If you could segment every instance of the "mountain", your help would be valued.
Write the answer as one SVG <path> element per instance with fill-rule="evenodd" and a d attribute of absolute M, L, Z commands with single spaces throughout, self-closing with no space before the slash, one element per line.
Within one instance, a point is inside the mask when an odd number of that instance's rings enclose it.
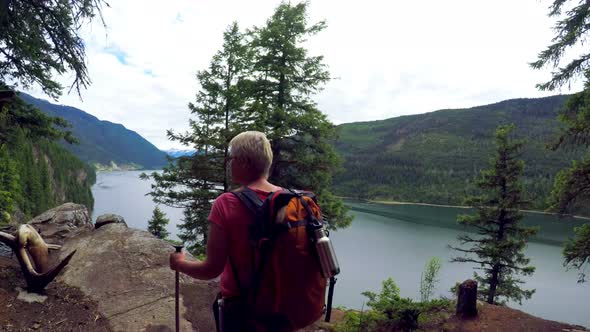
<path fill-rule="evenodd" d="M 173 158 L 175 158 L 183 156 L 190 156 L 192 155 L 197 151 L 193 149 L 177 149 L 171 148 L 173 149 L 163 150 L 161 151 L 165 153 L 169 156 Z"/>
<path fill-rule="evenodd" d="M 94 200 L 90 189 L 96 180 L 95 169 L 83 162 L 55 142 L 44 139 L 40 139 L 33 141 L 25 137 L 24 133 L 20 133 L 16 139 L 8 144 L 8 152 L 10 159 L 14 164 L 18 174 L 17 185 L 19 189 L 11 193 L 17 208 L 13 216 L 15 221 L 24 222 L 30 218 L 54 206 L 68 202 L 73 202 L 85 205 L 89 210 L 93 210 Z"/>
<path fill-rule="evenodd" d="M 111 165 L 113 164 L 136 168 L 153 169 L 158 168 L 166 164 L 166 154 L 158 149 L 151 143 L 135 132 L 125 128 L 123 125 L 101 120 L 79 109 L 68 106 L 54 104 L 42 99 L 38 99 L 24 93 L 19 93 L 20 97 L 27 102 L 36 106 L 42 111 L 50 115 L 62 117 L 73 126 L 72 130 L 75 137 L 79 140 L 79 144 L 63 144 L 65 148 L 82 160 L 91 164 Z"/>
<path fill-rule="evenodd" d="M 489 167 L 489 161 L 494 151 L 494 132 L 497 125 L 514 123 L 516 127 L 515 136 L 524 139 L 526 144 L 522 156 L 525 163 L 524 184 L 533 208 L 546 208 L 546 198 L 550 192 L 555 174 L 563 168 L 571 164 L 571 160 L 578 158 L 581 152 L 552 151 L 546 147 L 554 143 L 560 126 L 557 115 L 568 96 L 560 95 L 535 99 L 512 99 L 493 104 L 463 109 L 447 109 L 424 114 L 404 116 L 377 121 L 344 124 L 339 126 L 339 138 L 334 145 L 344 160 L 344 170 L 334 178 L 334 189 L 337 194 L 349 197 L 444 204 L 460 204 L 467 194 L 477 193 L 473 181 L 480 170 Z"/>

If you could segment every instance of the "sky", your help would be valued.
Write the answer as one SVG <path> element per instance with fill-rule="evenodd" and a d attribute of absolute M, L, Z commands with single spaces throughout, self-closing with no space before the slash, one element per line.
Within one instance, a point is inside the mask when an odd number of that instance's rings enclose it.
<path fill-rule="evenodd" d="M 323 55 L 333 78 L 315 98 L 320 109 L 336 124 L 374 120 L 451 108 L 462 108 L 492 103 L 511 98 L 538 97 L 580 90 L 581 83 L 574 83 L 571 88 L 551 93 L 538 91 L 534 84 L 546 81 L 552 69 L 534 70 L 528 65 L 551 41 L 555 19 L 547 17 L 549 0 L 526 0 L 378 1 L 374 0 L 354 1 L 313 0 L 309 2 L 310 23 L 325 19 L 328 27 L 306 43 L 311 55 Z M 103 120 L 119 123 L 143 136 L 160 149 L 184 148 L 177 143 L 166 140 L 166 129 L 185 131 L 188 127 L 189 112 L 187 104 L 193 100 L 198 87 L 195 75 L 198 70 L 206 69 L 213 55 L 222 46 L 222 33 L 231 22 L 237 21 L 242 29 L 263 25 L 281 0 L 217 1 L 176 0 L 159 1 L 145 0 L 109 0 L 110 8 L 102 9 L 106 28 L 97 20 L 84 26 L 82 32 L 86 47 L 88 69 L 92 84 L 80 97 L 74 92 L 68 94 L 67 89 L 57 103 L 77 107 Z M 28 92 L 36 97 L 52 100 L 34 86 Z M 72 81 L 72 75 L 57 78 L 67 87 Z"/>

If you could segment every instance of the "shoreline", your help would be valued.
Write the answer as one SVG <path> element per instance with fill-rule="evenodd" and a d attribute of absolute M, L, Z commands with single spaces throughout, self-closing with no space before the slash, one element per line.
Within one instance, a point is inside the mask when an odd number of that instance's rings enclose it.
<path fill-rule="evenodd" d="M 367 203 L 371 203 L 387 205 L 417 205 L 421 206 L 442 207 L 450 208 L 469 209 L 473 207 L 468 206 L 454 205 L 438 204 L 432 203 L 412 202 L 408 202 L 389 200 L 379 200 L 361 199 L 341 196 L 339 197 L 343 199 L 356 200 L 363 201 Z M 537 210 L 521 210 L 522 212 L 540 214 L 554 216 L 559 217 L 559 214 L 555 213 Z M 571 218 L 585 220 L 589 220 L 590 222 L 590 217 L 581 216 L 575 215 L 568 215 L 564 218 Z"/>

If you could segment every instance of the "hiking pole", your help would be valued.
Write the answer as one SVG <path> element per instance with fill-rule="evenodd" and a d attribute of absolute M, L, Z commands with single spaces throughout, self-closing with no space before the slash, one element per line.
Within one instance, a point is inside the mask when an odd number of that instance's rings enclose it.
<path fill-rule="evenodd" d="M 334 291 L 334 287 L 337 280 L 334 276 L 330 278 L 329 287 L 328 298 L 327 309 L 325 318 L 325 322 L 330 322 L 331 316 L 332 307 L 332 303 Z"/>
<path fill-rule="evenodd" d="M 174 331 L 178 332 L 180 331 L 179 326 L 179 272 L 175 270 L 175 320 L 176 326 L 175 324 L 176 330 Z M 182 245 L 175 245 L 176 252 L 178 253 L 182 252 L 182 250 L 184 246 Z"/>

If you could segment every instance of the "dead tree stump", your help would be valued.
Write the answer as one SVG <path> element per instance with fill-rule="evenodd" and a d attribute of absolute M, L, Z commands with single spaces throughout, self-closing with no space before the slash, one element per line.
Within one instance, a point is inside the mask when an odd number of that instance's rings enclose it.
<path fill-rule="evenodd" d="M 472 318 L 477 316 L 477 282 L 473 280 L 469 279 L 460 284 L 458 288 L 458 295 L 456 311 L 456 315 L 461 318 Z"/>

